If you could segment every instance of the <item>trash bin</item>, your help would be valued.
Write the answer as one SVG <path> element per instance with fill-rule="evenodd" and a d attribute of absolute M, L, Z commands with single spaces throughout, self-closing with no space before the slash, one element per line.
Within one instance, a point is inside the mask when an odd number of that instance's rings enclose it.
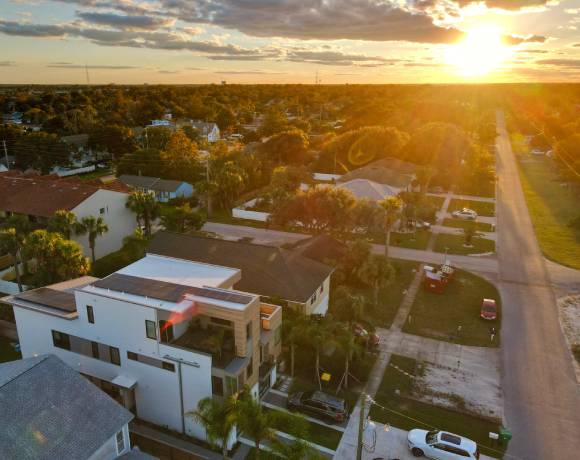
<path fill-rule="evenodd" d="M 505 427 L 501 427 L 499 431 L 499 439 L 500 443 L 507 445 L 507 444 L 512 438 L 512 434 L 510 430 L 509 429 Z"/>

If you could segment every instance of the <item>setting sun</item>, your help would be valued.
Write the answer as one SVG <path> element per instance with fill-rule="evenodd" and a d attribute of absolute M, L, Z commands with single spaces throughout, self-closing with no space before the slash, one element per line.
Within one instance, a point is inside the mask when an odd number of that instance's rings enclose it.
<path fill-rule="evenodd" d="M 498 68 L 510 55 L 510 50 L 502 41 L 502 31 L 498 27 L 492 26 L 487 26 L 470 30 L 462 41 L 455 45 L 451 46 L 446 50 L 445 57 L 446 63 L 455 66 L 460 74 L 467 77 L 473 77 L 485 75 Z"/>

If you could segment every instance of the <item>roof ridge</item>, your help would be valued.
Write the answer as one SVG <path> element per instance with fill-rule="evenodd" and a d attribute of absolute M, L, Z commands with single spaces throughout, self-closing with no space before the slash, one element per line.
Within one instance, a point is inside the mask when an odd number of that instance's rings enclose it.
<path fill-rule="evenodd" d="M 51 357 L 48 353 L 47 355 L 41 356 L 39 357 L 39 361 L 25 370 L 15 375 L 10 379 L 3 383 L 0 387 L 1 388 L 5 386 L 21 376 L 26 373 L 33 369 L 37 366 L 42 363 L 49 358 Z M 25 359 L 20 359 L 22 360 L 17 360 L 9 362 L 2 364 L 7 364 L 12 363 L 18 361 L 25 361 Z M 27 358 L 30 359 L 34 359 L 32 358 Z"/>

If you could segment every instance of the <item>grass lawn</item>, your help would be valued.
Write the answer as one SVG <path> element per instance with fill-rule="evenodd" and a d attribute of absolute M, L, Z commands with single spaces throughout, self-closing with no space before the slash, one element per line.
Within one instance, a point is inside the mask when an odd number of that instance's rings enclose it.
<path fill-rule="evenodd" d="M 487 347 L 491 346 L 496 347 L 500 345 L 501 311 L 501 301 L 499 293 L 493 285 L 484 279 L 465 271 L 458 270 L 453 281 L 448 285 L 444 294 L 438 294 L 427 291 L 421 286 L 410 312 L 411 322 L 407 321 L 403 329 L 406 332 L 418 335 L 465 345 Z M 483 298 L 495 299 L 498 306 L 498 320 L 492 321 L 487 321 L 480 318 L 480 306 Z M 493 345 L 490 341 L 489 329 L 495 326 L 496 334 Z M 457 327 L 461 325 L 461 334 L 457 337 Z"/>
<path fill-rule="evenodd" d="M 459 219 L 450 218 L 446 218 L 443 222 L 443 226 L 458 228 L 465 228 L 469 225 L 467 221 Z M 492 232 L 494 231 L 492 224 L 481 222 L 476 222 L 476 227 L 477 231 Z"/>
<path fill-rule="evenodd" d="M 0 362 L 5 362 L 17 360 L 22 358 L 21 354 L 15 351 L 13 347 L 11 346 L 11 342 L 15 342 L 12 340 L 4 337 L 0 337 Z"/>
<path fill-rule="evenodd" d="M 414 233 L 399 233 L 395 232 L 391 233 L 391 237 L 390 241 L 392 246 L 414 249 L 422 250 L 426 249 L 432 232 L 422 229 Z"/>
<path fill-rule="evenodd" d="M 436 252 L 444 253 L 446 247 L 449 248 L 448 253 L 462 255 L 487 253 L 495 251 L 495 241 L 478 237 L 472 238 L 472 247 L 464 247 L 463 244 L 466 238 L 462 235 L 444 234 L 442 233 L 437 236 L 435 243 L 434 250 Z"/>
<path fill-rule="evenodd" d="M 459 210 L 465 207 L 474 210 L 478 215 L 483 216 L 491 217 L 495 216 L 495 203 L 475 201 L 470 200 L 452 199 L 448 208 L 448 212 L 450 213 L 456 210 Z"/>
<path fill-rule="evenodd" d="M 561 187 L 557 169 L 550 158 L 526 158 L 526 162 L 520 162 L 520 178 L 527 204 L 541 249 L 547 258 L 556 262 L 580 270 L 580 231 L 568 227 L 568 223 L 580 213 L 578 194 L 572 189 Z"/>
<path fill-rule="evenodd" d="M 390 327 L 404 296 L 404 292 L 409 286 L 416 273 L 412 270 L 417 270 L 419 266 L 419 262 L 395 259 L 391 259 L 391 263 L 395 270 L 395 277 L 393 283 L 382 290 L 379 295 L 380 305 L 368 309 L 368 313 L 369 319 L 375 327 L 383 327 L 388 328 Z M 374 298 L 371 288 L 363 289 L 352 288 L 353 293 L 361 293 L 370 299 Z M 333 285 L 332 293 L 336 289 Z M 333 305 L 332 298 L 330 304 Z"/>
<path fill-rule="evenodd" d="M 445 201 L 445 197 L 439 196 L 437 196 L 425 195 L 425 200 L 435 205 L 440 209 Z"/>
<path fill-rule="evenodd" d="M 467 437 L 477 442 L 482 453 L 496 457 L 501 457 L 503 453 L 501 447 L 491 446 L 487 433 L 499 431 L 499 424 L 470 415 L 438 407 L 409 398 L 412 391 L 413 379 L 388 365 L 375 399 L 378 404 L 390 410 L 384 410 L 373 404 L 370 413 L 371 419 L 383 423 L 387 423 L 404 430 L 410 430 L 415 428 L 428 429 L 441 429 Z M 417 364 L 415 360 L 397 355 L 392 355 L 390 362 L 413 376 L 416 372 Z M 395 394 L 397 390 L 401 391 L 399 395 Z"/>

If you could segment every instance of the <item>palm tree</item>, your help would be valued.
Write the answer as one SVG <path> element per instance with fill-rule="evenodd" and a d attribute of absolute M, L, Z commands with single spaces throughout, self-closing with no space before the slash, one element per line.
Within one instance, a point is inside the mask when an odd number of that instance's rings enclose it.
<path fill-rule="evenodd" d="M 378 306 L 379 294 L 382 288 L 392 283 L 394 276 L 394 269 L 386 257 L 378 254 L 370 254 L 358 271 L 358 276 L 367 284 L 373 286 L 373 298 L 375 306 Z"/>
<path fill-rule="evenodd" d="M 74 213 L 70 211 L 62 209 L 64 210 L 57 210 L 53 216 L 49 219 L 48 226 L 48 231 L 59 233 L 63 235 L 65 239 L 70 240 L 73 233 L 76 229 L 78 224 L 77 219 Z"/>
<path fill-rule="evenodd" d="M 286 317 L 282 323 L 284 339 L 284 342 L 290 344 L 290 372 L 292 377 L 294 377 L 295 359 L 295 350 L 297 345 L 304 340 L 308 324 L 308 318 L 304 315 L 297 313 L 297 314 Z"/>
<path fill-rule="evenodd" d="M 198 402 L 197 409 L 186 414 L 191 417 L 203 426 L 206 432 L 208 442 L 221 449 L 223 458 L 227 460 L 228 448 L 228 442 L 233 431 L 236 425 L 237 417 L 237 408 L 238 402 L 235 397 L 231 396 L 220 402 L 210 397 L 202 399 Z"/>
<path fill-rule="evenodd" d="M 394 225 L 398 220 L 400 216 L 401 210 L 401 199 L 395 196 L 390 196 L 379 202 L 379 205 L 384 209 L 385 213 L 385 256 L 388 260 L 389 254 L 390 235 Z"/>
<path fill-rule="evenodd" d="M 334 297 L 334 301 L 332 302 L 333 312 L 336 319 L 347 322 L 350 328 L 353 323 L 360 321 L 364 317 L 366 304 L 367 302 L 365 296 L 361 294 L 353 294 L 352 289 L 344 285 L 342 285 L 335 290 Z"/>
<path fill-rule="evenodd" d="M 159 213 L 159 205 L 152 194 L 139 191 L 134 191 L 128 198 L 126 205 L 126 207 L 135 213 L 138 225 L 145 227 L 145 234 L 150 237 L 151 234 L 151 227 L 152 221 L 158 217 Z"/>
<path fill-rule="evenodd" d="M 34 228 L 34 226 L 30 221 L 28 217 L 23 215 L 12 215 L 5 219 L 1 227 L 2 228 L 7 229 L 14 228 L 18 236 L 21 240 L 21 242 L 27 237 Z M 20 251 L 20 263 L 24 274 L 28 274 L 28 264 L 27 259 L 23 251 Z"/>
<path fill-rule="evenodd" d="M 466 221 L 464 226 L 462 229 L 465 239 L 465 243 L 464 241 L 465 246 L 470 246 L 472 245 L 472 241 L 474 237 L 480 235 L 477 231 L 477 225 L 476 221 L 472 220 L 470 221 Z"/>
<path fill-rule="evenodd" d="M 108 232 L 108 227 L 102 217 L 95 218 L 94 216 L 84 216 L 78 224 L 76 230 L 77 234 L 81 235 L 88 234 L 89 246 L 91 250 L 93 264 L 95 261 L 95 246 L 97 237 L 102 235 Z"/>
<path fill-rule="evenodd" d="M 332 332 L 327 324 L 323 319 L 319 321 L 313 321 L 308 329 L 307 334 L 308 339 L 315 349 L 315 377 L 320 389 L 322 389 L 320 377 L 320 351 L 322 346 L 328 343 L 332 336 Z"/>
<path fill-rule="evenodd" d="M 350 363 L 353 357 L 361 352 L 361 347 L 357 344 L 355 336 L 351 329 L 341 329 L 337 335 L 337 343 L 339 347 L 345 354 L 345 371 L 337 390 L 337 394 L 340 390 L 343 383 L 345 388 L 348 388 L 348 378 L 350 370 Z"/>
<path fill-rule="evenodd" d="M 18 287 L 20 292 L 23 291 L 19 266 L 20 254 L 23 243 L 23 237 L 17 233 L 15 228 L 0 229 L 0 254 L 8 253 L 12 259 L 16 276 Z"/>

